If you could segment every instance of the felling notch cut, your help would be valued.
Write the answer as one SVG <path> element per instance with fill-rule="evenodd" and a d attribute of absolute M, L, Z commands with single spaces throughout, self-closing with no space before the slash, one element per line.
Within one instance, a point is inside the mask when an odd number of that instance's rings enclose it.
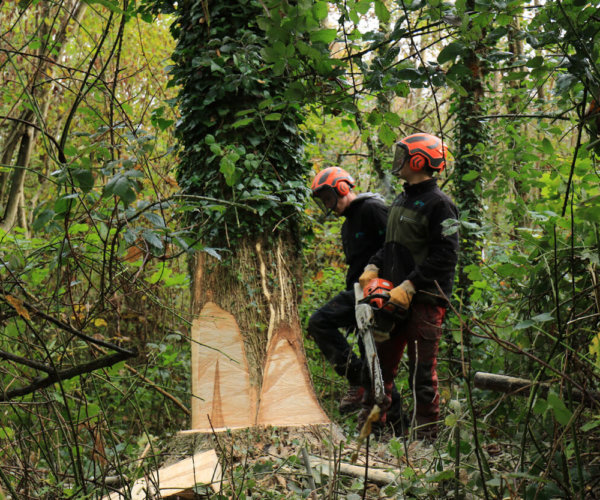
<path fill-rule="evenodd" d="M 234 317 L 214 303 L 208 302 L 192 325 L 192 430 L 183 432 L 208 432 L 256 426 L 299 426 L 331 423 L 320 406 L 312 387 L 302 344 L 300 328 L 282 327 L 276 328 L 269 341 L 260 397 L 259 401 L 256 387 L 251 385 L 243 338 Z"/>

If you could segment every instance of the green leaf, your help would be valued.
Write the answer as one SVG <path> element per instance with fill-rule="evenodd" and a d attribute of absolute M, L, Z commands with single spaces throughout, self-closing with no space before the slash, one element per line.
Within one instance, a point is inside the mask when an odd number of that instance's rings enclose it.
<path fill-rule="evenodd" d="M 150 212 L 145 212 L 143 215 L 146 219 L 152 223 L 154 227 L 159 228 L 166 228 L 165 223 L 162 216 L 156 213 Z"/>
<path fill-rule="evenodd" d="M 142 232 L 142 236 L 149 244 L 157 249 L 162 250 L 164 247 L 163 243 L 161 239 L 157 234 L 152 231 L 148 229 L 146 229 Z"/>
<path fill-rule="evenodd" d="M 541 322 L 545 322 L 554 320 L 554 316 L 550 313 L 546 312 L 535 316 L 531 318 L 534 321 L 539 323 Z"/>
<path fill-rule="evenodd" d="M 446 76 L 446 83 L 461 96 L 463 97 L 467 97 L 468 93 L 465 88 L 454 80 Z"/>
<path fill-rule="evenodd" d="M 567 425 L 572 417 L 572 412 L 566 407 L 564 403 L 555 392 L 550 391 L 547 397 L 547 401 L 549 406 L 553 410 L 556 420 L 562 425 Z"/>
<path fill-rule="evenodd" d="M 51 220 L 52 220 L 55 214 L 54 210 L 50 209 L 46 209 L 39 214 L 35 220 L 32 225 L 35 232 L 41 229 Z"/>
<path fill-rule="evenodd" d="M 383 2 L 378 0 L 376 0 L 374 6 L 376 15 L 381 23 L 386 23 L 388 22 L 390 18 L 390 14 L 387 8 Z"/>
<path fill-rule="evenodd" d="M 87 5 L 99 4 L 107 8 L 113 12 L 118 14 L 122 14 L 123 12 L 119 5 L 119 2 L 115 1 L 105 0 L 84 0 L 84 3 L 89 4 Z"/>
<path fill-rule="evenodd" d="M 545 137 L 542 141 L 542 148 L 545 153 L 550 155 L 554 153 L 554 148 L 551 142 L 546 138 Z"/>
<path fill-rule="evenodd" d="M 470 170 L 470 171 L 463 175 L 462 178 L 463 181 L 471 181 L 476 179 L 480 177 L 480 173 L 476 170 Z"/>
<path fill-rule="evenodd" d="M 384 116 L 385 120 L 390 126 L 395 127 L 399 127 L 401 124 L 401 120 L 399 116 L 395 113 L 391 112 L 386 112 Z"/>
<path fill-rule="evenodd" d="M 271 113 L 267 115 L 264 118 L 265 121 L 279 121 L 281 118 L 281 113 Z"/>
<path fill-rule="evenodd" d="M 379 137 L 383 144 L 387 146 L 391 146 L 396 140 L 396 135 L 388 125 L 384 123 L 379 130 Z"/>
<path fill-rule="evenodd" d="M 105 198 L 116 195 L 127 205 L 135 201 L 136 195 L 134 188 L 136 185 L 135 181 L 130 179 L 126 174 L 117 173 L 104 187 L 103 197 Z"/>
<path fill-rule="evenodd" d="M 381 124 L 383 118 L 379 110 L 375 109 L 371 111 L 367 117 L 367 120 L 369 124 L 376 126 Z"/>
<path fill-rule="evenodd" d="M 310 33 L 310 40 L 313 42 L 319 42 L 329 44 L 334 41 L 337 35 L 337 29 L 321 29 L 323 30 L 318 30 Z"/>
<path fill-rule="evenodd" d="M 544 57 L 539 55 L 532 58 L 527 61 L 526 66 L 530 68 L 536 68 L 540 67 L 543 63 L 544 61 Z"/>
<path fill-rule="evenodd" d="M 596 419 L 588 422 L 583 425 L 582 424 L 581 431 L 586 432 L 600 426 L 600 419 Z"/>
<path fill-rule="evenodd" d="M 437 60 L 439 64 L 443 64 L 446 62 L 455 60 L 457 56 L 459 56 L 463 53 L 464 49 L 464 44 L 460 42 L 452 42 L 441 50 L 438 56 Z"/>
<path fill-rule="evenodd" d="M 328 3 L 326 2 L 316 2 L 313 6 L 312 10 L 314 15 L 317 20 L 322 20 L 328 17 Z"/>
<path fill-rule="evenodd" d="M 243 127 L 251 123 L 254 119 L 254 117 L 248 117 L 237 121 L 232 124 L 232 128 L 236 129 L 239 128 Z"/>
<path fill-rule="evenodd" d="M 94 179 L 93 175 L 91 171 L 86 169 L 75 169 L 72 173 L 76 185 L 80 187 L 84 193 L 88 192 L 93 188 L 94 184 Z"/>
<path fill-rule="evenodd" d="M 371 4 L 371 0 L 360 0 L 360 1 L 356 3 L 355 7 L 358 12 L 363 15 L 367 13 L 369 11 Z"/>

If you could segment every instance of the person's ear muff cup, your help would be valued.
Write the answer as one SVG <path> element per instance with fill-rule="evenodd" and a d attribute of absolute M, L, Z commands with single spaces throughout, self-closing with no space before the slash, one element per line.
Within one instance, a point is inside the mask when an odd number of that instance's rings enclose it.
<path fill-rule="evenodd" d="M 422 155 L 418 153 L 412 154 L 409 160 L 409 168 L 412 170 L 417 172 L 423 169 L 427 164 L 428 163 L 426 158 Z"/>
<path fill-rule="evenodd" d="M 336 190 L 339 196 L 346 196 L 350 191 L 350 187 L 348 183 L 344 181 L 337 183 Z"/>

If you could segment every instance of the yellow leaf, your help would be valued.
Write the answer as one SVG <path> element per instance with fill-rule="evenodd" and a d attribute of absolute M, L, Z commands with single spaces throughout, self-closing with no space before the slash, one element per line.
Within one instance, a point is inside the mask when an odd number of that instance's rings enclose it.
<path fill-rule="evenodd" d="M 107 327 L 107 323 L 104 319 L 100 318 L 98 318 L 94 320 L 94 325 L 97 327 Z"/>
<path fill-rule="evenodd" d="M 10 295 L 5 295 L 5 300 L 15 309 L 18 314 L 27 320 L 31 320 L 28 310 L 24 306 L 22 301 Z"/>
<path fill-rule="evenodd" d="M 596 361 L 596 365 L 600 367 L 600 333 L 599 333 L 594 337 L 593 337 L 589 346 L 589 351 L 591 355 L 595 357 Z"/>

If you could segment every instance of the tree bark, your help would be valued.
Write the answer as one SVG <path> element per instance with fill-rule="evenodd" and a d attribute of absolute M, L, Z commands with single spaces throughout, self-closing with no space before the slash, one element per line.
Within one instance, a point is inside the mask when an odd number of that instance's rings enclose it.
<path fill-rule="evenodd" d="M 268 341 L 275 331 L 287 325 L 297 330 L 299 319 L 297 307 L 297 285 L 301 280 L 301 261 L 292 237 L 279 237 L 272 241 L 265 236 L 259 236 L 253 240 L 247 240 L 236 247 L 225 263 L 204 253 L 199 253 L 192 263 L 193 272 L 192 295 L 192 313 L 197 316 L 205 304 L 210 300 L 235 317 L 243 337 L 249 366 L 251 383 L 259 388 L 261 384 Z"/>
<path fill-rule="evenodd" d="M 21 137 L 19 152 L 11 181 L 11 185 L 9 194 L 3 218 L 0 224 L 0 228 L 7 232 L 12 228 L 16 221 L 20 202 L 23 195 L 26 171 L 32 151 L 33 143 L 33 127 L 26 127 Z"/>

